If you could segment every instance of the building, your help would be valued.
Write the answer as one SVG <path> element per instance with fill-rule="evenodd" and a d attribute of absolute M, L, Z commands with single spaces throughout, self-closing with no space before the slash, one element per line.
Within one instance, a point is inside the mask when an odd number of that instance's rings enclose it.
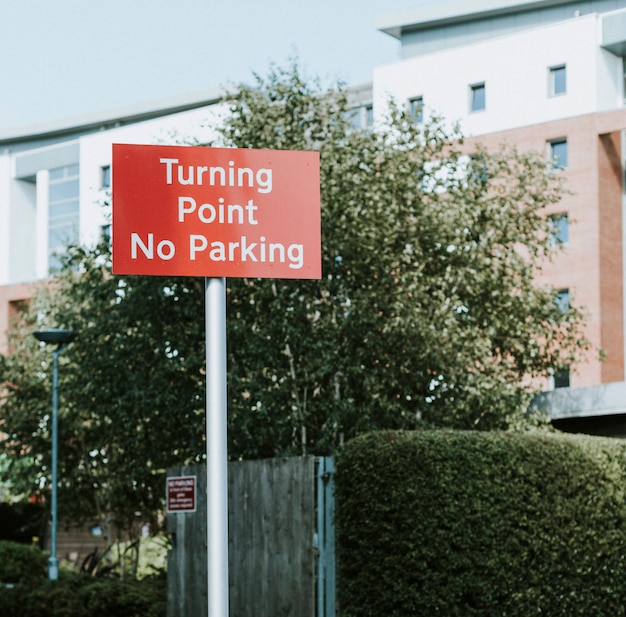
<path fill-rule="evenodd" d="M 32 296 L 36 285 L 50 277 L 58 262 L 58 255 L 70 241 L 93 245 L 104 234 L 109 234 L 109 209 L 107 205 L 110 193 L 112 143 L 171 143 L 192 138 L 207 141 L 216 137 L 212 128 L 225 107 L 219 103 L 221 94 L 217 89 L 146 105 L 117 110 L 109 113 L 74 119 L 70 122 L 30 127 L 12 134 L 0 135 L 0 353 L 6 351 L 6 333 L 12 318 L 16 316 Z"/>
<path fill-rule="evenodd" d="M 582 364 L 554 377 L 534 404 L 549 409 L 555 424 L 564 429 L 626 436 L 626 404 L 624 315 L 625 311 L 624 188 L 626 130 L 625 81 L 626 31 L 626 0 L 451 0 L 380 19 L 378 27 L 401 41 L 401 61 L 373 69 L 373 95 L 375 115 L 381 113 L 390 97 L 410 108 L 419 123 L 435 112 L 450 121 L 460 121 L 463 134 L 490 147 L 504 142 L 539 151 L 556 160 L 573 194 L 565 198 L 551 214 L 560 215 L 562 237 L 566 245 L 563 254 L 542 273 L 542 280 L 555 286 L 565 304 L 569 299 L 586 308 L 588 316 L 587 334 L 596 349 Z M 600 348 L 606 360 L 599 359 Z"/>
<path fill-rule="evenodd" d="M 400 42 L 401 60 L 373 69 L 373 84 L 351 88 L 355 123 L 369 124 L 384 113 L 390 97 L 408 106 L 417 122 L 424 122 L 434 113 L 461 124 L 464 134 L 491 147 L 506 142 L 542 152 L 559 163 L 572 193 L 549 214 L 558 216 L 565 250 L 542 274 L 543 281 L 558 288 L 564 307 L 570 299 L 588 312 L 587 335 L 596 349 L 582 364 L 553 375 L 534 404 L 549 410 L 555 424 L 561 428 L 626 436 L 625 316 L 626 306 L 624 226 L 626 139 L 626 0 L 441 0 L 418 9 L 381 18 L 377 27 Z M 49 277 L 55 266 L 56 254 L 70 239 L 89 244 L 108 231 L 107 209 L 102 207 L 108 196 L 112 143 L 172 143 L 172 134 L 208 141 L 224 107 L 219 104 L 219 92 L 214 91 L 60 124 L 0 135 L 0 353 L 6 350 L 5 332 L 12 318 L 32 295 L 34 285 Z"/>

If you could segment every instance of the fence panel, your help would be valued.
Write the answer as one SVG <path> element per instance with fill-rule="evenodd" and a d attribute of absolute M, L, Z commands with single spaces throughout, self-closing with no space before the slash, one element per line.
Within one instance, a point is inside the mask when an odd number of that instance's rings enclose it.
<path fill-rule="evenodd" d="M 315 497 L 315 457 L 299 457 L 297 458 L 234 462 L 229 463 L 229 601 L 231 617 L 314 617 L 316 600 Z M 206 514 L 206 466 L 169 468 L 167 477 L 197 475 L 197 511 L 192 513 L 168 514 L 168 531 L 173 535 L 173 545 L 168 562 L 168 617 L 207 617 Z"/>

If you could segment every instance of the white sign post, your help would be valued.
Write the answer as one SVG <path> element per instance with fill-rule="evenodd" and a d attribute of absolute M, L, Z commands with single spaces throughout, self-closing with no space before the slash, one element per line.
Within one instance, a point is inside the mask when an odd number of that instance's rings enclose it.
<path fill-rule="evenodd" d="M 207 372 L 206 379 L 206 444 L 207 466 L 207 520 L 208 584 L 208 617 L 228 617 L 228 495 L 227 472 L 227 430 L 226 329 L 226 287 L 224 278 L 206 278 L 205 283 L 206 361 Z"/>

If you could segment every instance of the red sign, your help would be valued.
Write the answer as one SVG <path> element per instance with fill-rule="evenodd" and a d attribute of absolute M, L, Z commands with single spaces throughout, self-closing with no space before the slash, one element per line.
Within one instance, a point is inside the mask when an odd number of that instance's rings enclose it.
<path fill-rule="evenodd" d="M 169 477 L 166 479 L 167 487 L 167 513 L 186 512 L 196 512 L 196 488 L 197 480 L 196 476 L 181 476 L 179 477 Z"/>
<path fill-rule="evenodd" d="M 318 153 L 310 152 L 171 146 L 113 144 L 113 272 L 117 274 L 170 275 L 214 277 L 321 278 L 320 177 Z"/>

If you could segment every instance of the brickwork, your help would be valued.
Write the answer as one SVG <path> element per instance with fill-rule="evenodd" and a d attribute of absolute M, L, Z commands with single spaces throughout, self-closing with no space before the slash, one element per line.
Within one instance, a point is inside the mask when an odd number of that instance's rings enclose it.
<path fill-rule="evenodd" d="M 0 286 L 0 354 L 6 354 L 8 350 L 8 346 L 6 334 L 12 321 L 18 317 L 22 308 L 26 306 L 35 293 L 35 286 L 32 284 L 18 284 L 16 285 L 10 285 Z"/>
<path fill-rule="evenodd" d="M 567 212 L 569 220 L 569 241 L 562 252 L 538 274 L 538 282 L 569 290 L 572 303 L 585 309 L 587 316 L 586 334 L 592 342 L 593 348 L 583 363 L 572 369 L 571 382 L 572 387 L 595 385 L 624 380 L 624 317 L 622 204 L 623 196 L 623 154 L 621 150 L 621 132 L 626 129 L 626 110 L 564 119 L 476 137 L 468 143 L 479 142 L 492 149 L 503 143 L 517 146 L 521 151 L 532 150 L 548 155 L 550 140 L 566 137 L 568 146 L 568 166 L 562 172 L 569 193 L 546 214 Z M 606 356 L 605 361 L 600 361 L 600 350 Z"/>

